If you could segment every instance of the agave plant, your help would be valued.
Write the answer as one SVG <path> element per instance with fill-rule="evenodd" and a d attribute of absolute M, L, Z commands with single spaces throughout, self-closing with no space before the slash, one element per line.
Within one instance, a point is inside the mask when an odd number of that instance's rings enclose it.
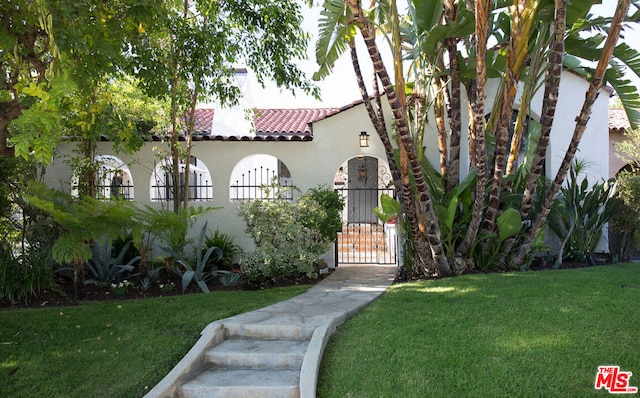
<path fill-rule="evenodd" d="M 136 256 L 124 264 L 122 263 L 124 258 L 131 243 L 127 242 L 122 248 L 117 257 L 112 258 L 112 243 L 104 237 L 100 242 L 96 242 L 91 260 L 86 264 L 86 268 L 92 278 L 85 280 L 86 284 L 102 282 L 109 282 L 116 279 L 125 272 L 131 272 L 134 268 L 133 264 L 140 259 L 140 256 Z"/>
<path fill-rule="evenodd" d="M 174 259 L 174 270 L 182 279 L 182 292 L 184 293 L 191 282 L 195 282 L 203 293 L 209 293 L 207 281 L 226 272 L 215 269 L 211 271 L 205 271 L 207 263 L 212 255 L 216 255 L 219 261 L 222 257 L 222 250 L 217 247 L 210 247 L 204 250 L 205 241 L 207 229 L 207 223 L 205 223 L 202 228 L 197 241 L 195 249 L 195 262 L 184 255 L 167 246 L 161 248 Z"/>

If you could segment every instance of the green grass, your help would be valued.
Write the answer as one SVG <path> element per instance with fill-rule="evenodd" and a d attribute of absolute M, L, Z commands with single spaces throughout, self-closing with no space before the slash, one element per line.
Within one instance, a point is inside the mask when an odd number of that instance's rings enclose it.
<path fill-rule="evenodd" d="M 229 291 L 151 299 L 87 303 L 80 306 L 40 309 L 0 310 L 0 397 L 140 397 L 161 380 L 195 343 L 201 331 L 208 323 L 290 298 L 305 291 L 308 285 L 254 291 Z"/>
<path fill-rule="evenodd" d="M 594 390 L 595 376 L 599 365 L 619 365 L 623 371 L 632 371 L 631 386 L 640 387 L 640 264 L 625 264 L 569 270 L 517 273 L 470 275 L 443 280 L 395 285 L 384 295 L 338 329 L 329 342 L 323 358 L 319 379 L 318 397 L 581 397 L 610 395 L 604 390 Z"/>

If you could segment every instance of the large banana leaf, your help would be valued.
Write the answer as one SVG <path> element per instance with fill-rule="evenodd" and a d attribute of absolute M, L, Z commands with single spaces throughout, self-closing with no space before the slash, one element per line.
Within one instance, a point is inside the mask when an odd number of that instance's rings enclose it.
<path fill-rule="evenodd" d="M 425 0 L 412 0 L 410 3 L 409 14 L 414 22 L 416 30 L 419 32 L 428 32 L 441 21 L 443 10 L 443 0 L 423 1 Z"/>
<path fill-rule="evenodd" d="M 324 3 L 319 22 L 319 33 L 315 51 L 316 55 L 316 61 L 320 67 L 318 71 L 314 73 L 313 80 L 320 80 L 329 75 L 335 63 L 343 53 L 347 50 L 350 39 L 354 37 L 356 27 L 352 25 L 348 25 L 346 21 L 346 16 L 348 9 L 343 1 L 339 0 L 328 0 Z"/>
<path fill-rule="evenodd" d="M 519 211 L 513 208 L 507 208 L 496 220 L 498 226 L 499 234 L 499 241 L 502 242 L 508 238 L 513 236 L 519 232 L 521 228 L 521 220 Z"/>
<path fill-rule="evenodd" d="M 374 213 L 377 215 L 380 220 L 386 223 L 395 216 L 402 214 L 402 208 L 400 204 L 397 200 L 393 198 L 389 195 L 383 193 L 380 198 L 380 202 L 381 206 L 373 209 Z"/>

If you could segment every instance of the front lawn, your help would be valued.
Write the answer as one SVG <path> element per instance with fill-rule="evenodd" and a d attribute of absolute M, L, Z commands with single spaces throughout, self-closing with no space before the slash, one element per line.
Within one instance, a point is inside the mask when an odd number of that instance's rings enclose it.
<path fill-rule="evenodd" d="M 580 397 L 609 395 L 605 389 L 595 391 L 594 386 L 598 366 L 617 365 L 624 371 L 634 372 L 629 384 L 640 388 L 640 264 L 625 264 L 566 270 L 496 274 L 469 275 L 442 280 L 394 285 L 384 295 L 339 328 L 332 337 L 323 357 L 318 389 L 318 397 Z"/>
<path fill-rule="evenodd" d="M 266 306 L 287 299 L 304 292 L 309 286 L 298 286 L 256 291 L 226 291 L 151 299 L 93 302 L 83 304 L 79 306 L 36 309 L 0 310 L 0 397 L 140 397 L 161 380 L 195 343 L 202 329 L 210 322 Z"/>

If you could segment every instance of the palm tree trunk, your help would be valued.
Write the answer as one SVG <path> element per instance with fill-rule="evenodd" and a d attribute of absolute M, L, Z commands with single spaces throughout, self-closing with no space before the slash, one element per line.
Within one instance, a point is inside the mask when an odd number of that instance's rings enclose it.
<path fill-rule="evenodd" d="M 429 262 L 429 250 L 422 238 L 420 222 L 415 205 L 414 195 L 411 185 L 411 181 L 407 162 L 406 150 L 402 145 L 398 145 L 399 147 L 401 166 L 400 170 L 402 190 L 403 206 L 408 223 L 409 223 L 415 248 L 418 255 L 418 260 L 421 266 L 426 269 Z M 396 90 L 398 100 L 405 116 L 407 115 L 407 103 L 405 87 L 401 42 L 400 24 L 397 9 L 397 5 L 395 0 L 390 0 L 389 5 L 391 22 L 395 80 L 396 86 L 400 89 Z"/>
<path fill-rule="evenodd" d="M 509 46 L 507 54 L 507 66 L 505 72 L 503 89 L 499 97 L 500 104 L 498 109 L 499 113 L 497 120 L 496 146 L 494 158 L 493 181 L 489 196 L 488 204 L 482 228 L 483 234 L 490 234 L 495 232 L 495 222 L 498 212 L 502 187 L 502 178 L 505 168 L 509 134 L 509 125 L 511 120 L 512 108 L 514 102 L 521 73 L 527 59 L 527 52 L 530 32 L 540 0 L 524 0 L 515 5 L 511 20 L 511 32 Z"/>
<path fill-rule="evenodd" d="M 552 34 L 551 51 L 549 55 L 549 62 L 545 85 L 545 89 L 543 97 L 543 106 L 540 119 L 541 129 L 540 135 L 528 177 L 520 208 L 521 219 L 526 219 L 528 217 L 537 184 L 543 169 L 552 125 L 555 115 L 558 98 L 559 87 L 563 68 L 564 40 L 564 36 L 566 29 L 566 11 L 569 0 L 556 0 L 556 14 Z"/>
<path fill-rule="evenodd" d="M 568 0 L 555 0 L 555 17 L 552 27 L 552 33 L 546 78 L 545 79 L 545 88 L 543 96 L 543 105 L 540 118 L 541 130 L 531 167 L 527 180 L 520 207 L 521 221 L 528 218 L 536 188 L 543 169 L 552 125 L 555 115 L 558 98 L 559 87 L 562 73 L 564 48 L 564 36 L 566 29 L 566 13 Z M 513 237 L 506 240 L 503 245 L 503 253 L 501 257 L 501 262 L 505 261 L 506 257 L 511 250 L 516 239 Z M 523 260 L 519 260 L 514 266 L 519 267 Z"/>
<path fill-rule="evenodd" d="M 380 119 L 372 104 L 363 79 L 354 40 L 351 38 L 350 43 L 351 59 L 359 89 L 370 119 L 383 145 L 396 191 L 401 194 L 404 191 L 402 182 L 402 177 L 394 156 L 394 151 L 389 134 L 384 121 Z M 405 204 L 409 198 L 404 198 L 400 202 L 403 207 L 403 212 L 411 211 Z M 411 225 L 411 229 L 417 231 L 417 222 Z M 412 219 L 415 220 L 415 213 Z"/>
<path fill-rule="evenodd" d="M 469 169 L 474 168 L 477 162 L 476 153 L 476 140 L 475 105 L 477 102 L 476 95 L 477 97 L 477 91 L 476 87 L 477 81 L 475 78 L 470 80 L 465 84 L 467 95 L 469 122 L 468 131 L 468 140 L 469 146 L 468 150 L 469 158 Z"/>
<path fill-rule="evenodd" d="M 475 39 L 476 59 L 476 72 L 475 91 L 475 100 L 470 102 L 470 106 L 473 112 L 474 123 L 474 143 L 475 151 L 474 155 L 477 172 L 475 191 L 475 198 L 471 220 L 464 239 L 456 251 L 463 257 L 468 254 L 476 240 L 482 217 L 485 198 L 486 172 L 487 155 L 485 141 L 485 126 L 484 109 L 486 94 L 485 90 L 486 78 L 486 56 L 489 27 L 489 16 L 492 0 L 475 0 L 475 7 L 476 35 Z"/>
<path fill-rule="evenodd" d="M 450 136 L 450 151 L 447 168 L 448 172 L 447 185 L 447 191 L 449 192 L 459 183 L 460 167 L 461 116 L 461 86 L 457 47 L 457 38 L 446 38 L 445 43 L 449 56 L 450 86 L 450 91 L 449 122 L 451 131 Z M 457 18 L 457 10 L 454 4 L 453 0 L 446 0 L 444 3 L 445 17 L 447 21 L 455 21 Z"/>
<path fill-rule="evenodd" d="M 585 129 L 594 104 L 603 85 L 603 78 L 619 37 L 623 22 L 629 8 L 630 0 L 619 0 L 601 56 L 588 89 L 580 114 L 576 119 L 576 124 L 572 138 L 556 176 L 546 197 L 542 210 L 538 215 L 527 237 L 521 246 L 514 260 L 514 265 L 521 265 L 524 261 L 525 256 L 529 253 L 537 235 L 546 221 L 554 201 L 564 181 L 572 162 Z"/>
<path fill-rule="evenodd" d="M 435 91 L 434 106 L 433 104 L 435 123 L 437 131 L 440 169 L 440 172 L 446 182 L 449 178 L 449 173 L 447 167 L 448 152 L 447 133 L 445 123 L 445 115 L 444 92 L 443 94 L 444 86 L 440 78 L 435 78 L 434 81 Z"/>
<path fill-rule="evenodd" d="M 395 160 L 394 151 L 388 131 L 384 122 L 380 101 L 380 96 L 377 89 L 377 79 L 374 79 L 375 92 L 374 97 L 377 101 L 378 111 L 375 110 L 372 104 L 363 79 L 355 45 L 355 41 L 351 38 L 350 45 L 351 59 L 359 88 L 370 119 L 383 145 L 391 173 L 394 183 L 394 187 L 399 196 L 399 201 L 404 214 L 412 234 L 412 238 L 417 237 L 417 241 L 414 241 L 418 254 L 422 257 L 426 257 L 428 250 L 425 246 L 424 242 L 420 237 L 421 235 L 415 208 L 413 205 L 413 193 L 411 189 L 409 173 L 407 167 L 399 168 Z M 425 264 L 426 258 L 419 258 L 420 264 Z"/>
<path fill-rule="evenodd" d="M 405 110 L 397 96 L 383 62 L 375 41 L 375 31 L 364 17 L 359 0 L 347 0 L 348 5 L 354 15 L 354 19 L 357 24 L 366 44 L 375 72 L 381 81 L 397 125 L 400 145 L 406 152 L 406 156 L 415 182 L 418 204 L 418 215 L 421 225 L 422 231 L 427 239 L 439 276 L 446 276 L 452 273 L 440 239 L 440 231 L 437 219 L 435 217 L 430 193 L 422 172 L 422 168 L 417 159 L 416 152 L 408 128 Z"/>

